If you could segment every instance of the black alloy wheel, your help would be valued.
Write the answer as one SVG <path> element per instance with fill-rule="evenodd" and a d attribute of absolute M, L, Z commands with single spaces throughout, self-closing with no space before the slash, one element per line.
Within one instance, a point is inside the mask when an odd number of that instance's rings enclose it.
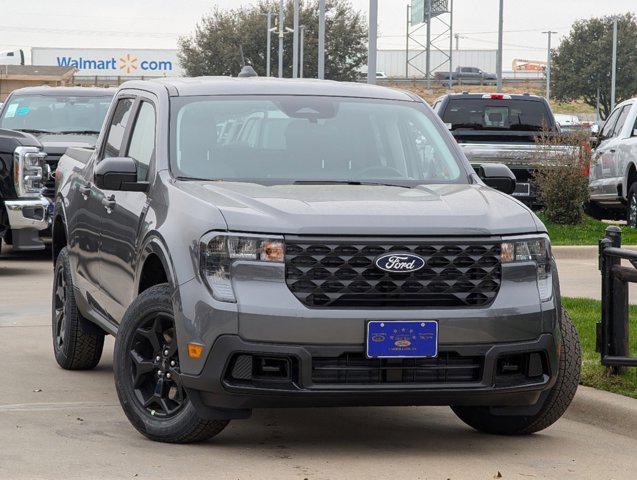
<path fill-rule="evenodd" d="M 186 393 L 182 383 L 179 368 L 179 359 L 173 317 L 166 312 L 154 312 L 141 322 L 133 334 L 129 349 L 129 370 L 135 396 L 141 406 L 152 416 L 160 418 L 170 418 L 179 412 L 185 404 L 186 398 Z"/>

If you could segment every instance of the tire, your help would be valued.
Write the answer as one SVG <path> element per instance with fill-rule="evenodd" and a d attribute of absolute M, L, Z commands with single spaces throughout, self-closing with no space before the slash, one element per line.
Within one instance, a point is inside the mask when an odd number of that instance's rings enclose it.
<path fill-rule="evenodd" d="M 55 358 L 60 367 L 67 370 L 84 370 L 93 369 L 99 362 L 102 354 L 104 342 L 104 332 L 82 316 L 77 307 L 75 299 L 67 248 L 62 248 L 56 260 L 54 272 L 54 280 L 52 296 L 52 338 Z"/>
<path fill-rule="evenodd" d="M 561 319 L 562 345 L 562 353 L 559 359 L 558 372 L 556 383 L 543 400 L 544 403 L 536 415 L 511 415 L 507 416 L 490 414 L 490 407 L 452 407 L 452 409 L 461 420 L 476 430 L 486 433 L 504 435 L 523 435 L 535 433 L 549 427 L 563 415 L 570 404 L 576 392 L 579 382 L 581 366 L 581 351 L 577 332 L 571 319 L 567 312 L 563 310 Z"/>
<path fill-rule="evenodd" d="M 612 219 L 613 217 L 612 213 L 598 204 L 594 202 L 587 202 L 584 207 L 584 212 L 588 215 L 597 220 L 601 220 Z"/>
<path fill-rule="evenodd" d="M 179 370 L 179 355 L 175 333 L 171 291 L 167 283 L 151 287 L 140 294 L 126 311 L 116 338 L 114 356 L 114 368 L 116 388 L 120 403 L 131 424 L 142 434 L 154 441 L 170 443 L 190 443 L 202 441 L 217 435 L 226 427 L 229 421 L 205 420 L 198 415 L 181 382 Z"/>
<path fill-rule="evenodd" d="M 632 228 L 637 228 L 637 182 L 633 182 L 628 191 L 627 197 L 626 216 L 627 225 Z"/>

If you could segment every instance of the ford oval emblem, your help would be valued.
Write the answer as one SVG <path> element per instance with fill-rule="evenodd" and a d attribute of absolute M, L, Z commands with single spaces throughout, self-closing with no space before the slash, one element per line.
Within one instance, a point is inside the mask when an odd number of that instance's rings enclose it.
<path fill-rule="evenodd" d="M 424 267 L 425 265 L 425 260 L 419 256 L 409 253 L 394 252 L 387 254 L 378 257 L 375 261 L 376 266 L 381 270 L 388 272 L 401 273 L 408 273 L 416 271 Z"/>

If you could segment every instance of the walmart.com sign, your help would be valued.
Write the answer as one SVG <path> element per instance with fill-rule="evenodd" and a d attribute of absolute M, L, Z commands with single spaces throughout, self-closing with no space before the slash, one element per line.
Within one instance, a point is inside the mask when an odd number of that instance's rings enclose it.
<path fill-rule="evenodd" d="M 48 65 L 74 67 L 78 69 L 77 75 L 96 76 L 132 76 L 136 77 L 165 76 L 179 76 L 183 73 L 178 63 L 176 50 L 130 49 L 68 49 L 46 48 L 32 48 L 32 65 Z"/>

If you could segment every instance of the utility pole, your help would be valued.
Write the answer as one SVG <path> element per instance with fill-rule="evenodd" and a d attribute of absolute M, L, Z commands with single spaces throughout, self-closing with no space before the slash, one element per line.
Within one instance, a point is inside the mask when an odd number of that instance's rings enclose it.
<path fill-rule="evenodd" d="M 547 57 L 546 76 L 546 99 L 549 100 L 550 98 L 550 91 L 551 69 L 551 42 L 552 34 L 556 34 L 558 32 L 551 31 L 541 32 L 548 35 Z"/>
<path fill-rule="evenodd" d="M 406 47 L 405 54 L 406 52 L 405 71 L 405 79 L 409 79 L 409 47 L 410 27 L 411 23 L 410 18 L 410 12 L 411 6 L 408 2 L 406 10 Z"/>
<path fill-rule="evenodd" d="M 300 25 L 299 28 L 300 39 L 299 56 L 299 78 L 304 78 L 304 53 L 305 33 L 305 29 L 306 29 L 305 25 Z"/>
<path fill-rule="evenodd" d="M 453 68 L 453 0 L 450 0 L 450 7 L 449 36 L 449 89 L 451 90 L 453 86 L 452 74 Z"/>
<path fill-rule="evenodd" d="M 280 0 L 279 15 L 279 23 L 278 27 L 279 45 L 278 70 L 278 77 L 283 79 L 283 72 L 284 36 L 285 31 L 284 28 L 285 15 L 284 8 L 284 0 Z"/>
<path fill-rule="evenodd" d="M 427 88 L 431 90 L 431 73 L 430 69 L 431 65 L 431 28 L 432 2 L 432 0 L 427 0 L 427 25 L 426 48 L 426 74 Z"/>
<path fill-rule="evenodd" d="M 369 28 L 368 51 L 368 67 L 367 84 L 376 84 L 377 66 L 377 37 L 378 15 L 378 0 L 370 0 L 369 5 Z"/>
<path fill-rule="evenodd" d="M 298 76 L 299 50 L 299 0 L 294 0 L 293 5 L 293 64 L 293 68 L 292 77 L 296 79 Z"/>
<path fill-rule="evenodd" d="M 325 0 L 319 0 L 319 26 L 318 37 L 319 35 L 318 44 L 318 78 L 322 80 L 325 78 Z"/>
<path fill-rule="evenodd" d="M 504 4 L 504 0 L 499 0 L 499 15 L 498 38 L 498 48 L 496 62 L 497 88 L 497 92 L 501 93 L 503 89 L 502 86 L 502 69 L 503 47 L 503 26 Z"/>
<path fill-rule="evenodd" d="M 618 25 L 618 21 L 616 16 L 613 20 L 612 52 L 612 61 L 611 84 L 611 110 L 614 109 L 616 100 L 616 67 L 617 57 Z"/>
<path fill-rule="evenodd" d="M 457 52 L 459 49 L 459 43 L 460 35 L 461 34 L 458 33 L 454 34 L 455 40 L 455 48 Z"/>
<path fill-rule="evenodd" d="M 277 15 L 274 13 L 269 11 L 266 13 L 261 14 L 267 17 L 267 26 L 266 61 L 266 76 L 269 77 L 271 76 L 271 34 L 274 29 L 272 28 L 271 21 L 272 16 Z"/>

